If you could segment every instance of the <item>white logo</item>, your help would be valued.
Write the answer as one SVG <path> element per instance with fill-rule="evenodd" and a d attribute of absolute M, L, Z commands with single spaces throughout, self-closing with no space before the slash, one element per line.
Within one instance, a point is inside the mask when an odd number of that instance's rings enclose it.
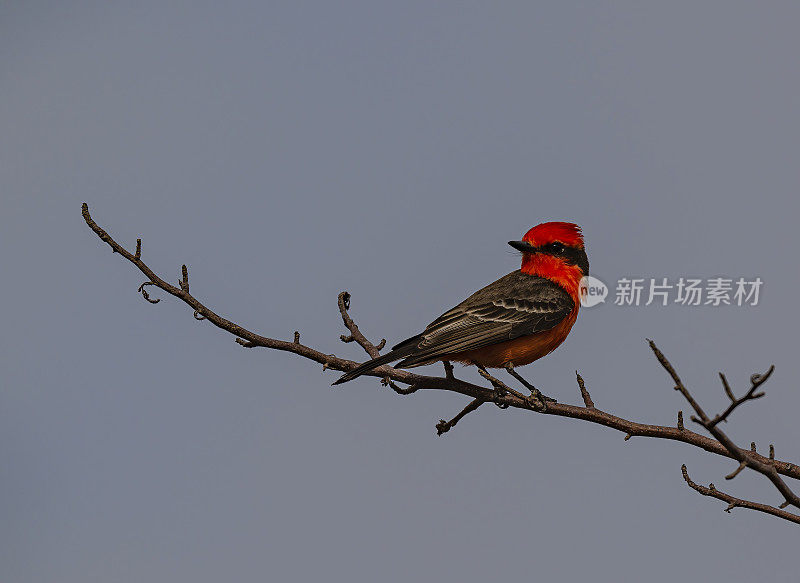
<path fill-rule="evenodd" d="M 596 278 L 591 276 L 585 276 L 581 278 L 579 286 L 580 302 L 583 307 L 591 307 L 604 302 L 608 292 L 608 288 L 603 282 Z"/>

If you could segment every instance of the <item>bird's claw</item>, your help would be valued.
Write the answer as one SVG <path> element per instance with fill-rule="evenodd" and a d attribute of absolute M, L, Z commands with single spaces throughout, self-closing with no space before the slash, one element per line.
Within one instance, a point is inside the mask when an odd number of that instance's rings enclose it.
<path fill-rule="evenodd" d="M 526 399 L 528 403 L 534 411 L 541 412 L 547 412 L 547 402 L 538 398 L 534 395 L 530 395 Z"/>
<path fill-rule="evenodd" d="M 548 403 L 554 402 L 553 403 L 557 402 L 556 399 L 547 396 L 543 394 L 537 389 L 531 391 L 531 395 L 527 399 L 528 403 L 532 405 L 535 410 L 541 412 L 546 412 L 548 409 Z"/>
<path fill-rule="evenodd" d="M 531 394 L 535 397 L 545 402 L 548 402 L 557 403 L 556 399 L 543 394 L 540 391 L 537 390 Z"/>

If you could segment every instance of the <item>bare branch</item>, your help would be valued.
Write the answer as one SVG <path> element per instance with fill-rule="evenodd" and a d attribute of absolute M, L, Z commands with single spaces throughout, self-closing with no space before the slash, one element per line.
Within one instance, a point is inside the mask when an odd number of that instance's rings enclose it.
<path fill-rule="evenodd" d="M 734 459 L 768 478 L 789 504 L 800 508 L 800 499 L 780 476 L 774 465 L 771 464 L 769 458 L 764 458 L 756 452 L 755 442 L 751 444 L 751 450 L 747 451 L 738 447 L 725 432 L 720 429 L 718 421 L 725 418 L 735 407 L 744 402 L 755 398 L 754 391 L 768 379 L 774 369 L 774 365 L 763 375 L 754 375 L 751 379 L 752 387 L 742 399 L 735 399 L 724 413 L 711 420 L 700 406 L 680 379 L 671 364 L 656 346 L 654 342 L 648 339 L 650 347 L 659 362 L 670 375 L 675 383 L 676 387 L 697 413 L 693 420 L 704 427 L 728 452 Z"/>
<path fill-rule="evenodd" d="M 596 408 L 580 375 L 575 373 L 585 406 L 544 401 L 535 395 L 525 396 L 483 370 L 479 373 L 492 384 L 489 388 L 454 378 L 451 364 L 445 363 L 445 377 L 424 376 L 385 365 L 370 371 L 366 375 L 382 379 L 382 383 L 398 393 L 405 395 L 421 390 L 444 390 L 469 396 L 473 400 L 457 417 L 446 423 L 449 430 L 461 418 L 485 402 L 491 401 L 503 408 L 511 407 L 551 415 L 576 419 L 604 426 L 623 433 L 627 439 L 633 436 L 649 437 L 683 442 L 713 454 L 732 459 L 767 476 L 784 496 L 786 503 L 797 505 L 798 499 L 779 476 L 800 479 L 800 466 L 774 458 L 774 447 L 770 446 L 769 457 L 762 456 L 755 451 L 739 448 L 719 428 L 719 422 L 726 419 L 735 408 L 744 402 L 762 396 L 755 390 L 768 379 L 773 367 L 763 375 L 755 375 L 751 380 L 751 388 L 743 398 L 736 399 L 723 375 L 723 386 L 733 406 L 711 420 L 688 391 L 670 363 L 651 341 L 653 352 L 695 412 L 693 418 L 710 432 L 713 438 L 694 432 L 684 427 L 682 411 L 678 415 L 678 426 L 674 427 L 646 424 L 622 418 Z M 98 237 L 135 266 L 148 278 L 138 289 L 149 303 L 158 303 L 161 299 L 151 299 L 145 287 L 154 286 L 186 303 L 192 309 L 195 319 L 206 319 L 215 326 L 233 335 L 237 343 L 248 348 L 260 347 L 289 352 L 323 365 L 323 370 L 351 371 L 360 363 L 322 352 L 301 343 L 299 333 L 295 332 L 292 341 L 285 341 L 260 335 L 217 314 L 189 293 L 188 270 L 183 265 L 179 287 L 171 285 L 157 275 L 141 259 L 141 240 L 137 238 L 136 253 L 131 253 L 121 246 L 93 220 L 85 203 L 81 212 L 87 224 Z M 342 320 L 349 332 L 347 337 L 359 343 L 371 357 L 376 357 L 386 340 L 374 345 L 365 338 L 349 315 L 349 294 L 343 291 L 338 300 Z M 714 496 L 737 506 L 752 508 L 773 514 L 780 509 L 740 500 L 717 491 Z M 524 386 L 533 387 L 527 381 L 514 375 Z M 398 383 L 409 385 L 403 389 Z"/>
<path fill-rule="evenodd" d="M 420 388 L 417 384 L 413 384 L 406 388 L 402 388 L 387 377 L 381 379 L 381 384 L 389 387 L 398 394 L 403 395 L 408 395 L 414 393 Z"/>
<path fill-rule="evenodd" d="M 723 389 L 731 402 L 735 402 L 736 398 L 733 393 L 727 380 L 726 376 L 722 372 L 718 372 L 719 376 L 723 385 Z"/>
<path fill-rule="evenodd" d="M 577 381 L 584 403 L 587 408 L 595 408 L 594 404 L 588 391 L 585 386 L 585 382 L 581 375 L 576 370 L 576 375 Z"/>
<path fill-rule="evenodd" d="M 722 413 L 717 415 L 709 423 L 711 426 L 716 425 L 722 421 L 726 421 L 729 415 L 740 405 L 749 400 L 757 399 L 764 396 L 765 392 L 754 393 L 771 375 L 775 368 L 772 364 L 764 375 L 754 375 L 751 378 L 752 386 L 742 398 L 736 398 L 733 393 L 723 373 L 719 373 L 723 383 L 723 387 L 731 402 L 727 408 Z"/>
<path fill-rule="evenodd" d="M 794 514 L 775 507 L 738 498 L 720 491 L 715 488 L 711 483 L 707 488 L 694 482 L 690 479 L 685 463 L 681 468 L 684 480 L 693 489 L 703 495 L 712 497 L 728 503 L 724 511 L 729 512 L 734 508 L 739 507 L 751 509 L 772 515 L 785 520 L 800 524 L 800 516 Z M 781 504 L 781 509 L 785 506 Z"/>
<path fill-rule="evenodd" d="M 369 341 L 363 334 L 348 313 L 351 295 L 346 291 L 342 291 L 338 297 L 338 305 L 343 322 L 346 328 L 350 331 L 350 335 L 340 337 L 343 342 L 349 342 L 356 341 L 367 353 L 373 359 L 378 357 L 380 349 Z M 380 344 L 381 348 L 385 343 L 385 338 Z"/>
<path fill-rule="evenodd" d="M 702 419 L 707 419 L 705 413 L 700 406 L 686 389 L 677 373 L 671 364 L 657 347 L 653 341 L 647 338 L 648 343 L 656 358 L 662 366 L 672 378 L 675 384 L 675 390 L 680 391 L 692 407 Z"/>
<path fill-rule="evenodd" d="M 452 429 L 458 422 L 458 421 L 471 412 L 477 410 L 485 401 L 481 399 L 474 399 L 459 413 L 449 421 L 442 419 L 436 424 L 437 435 L 440 436 Z"/>
<path fill-rule="evenodd" d="M 355 362 L 326 355 L 299 343 L 287 342 L 262 336 L 251 331 L 220 316 L 204 305 L 187 291 L 166 282 L 152 271 L 140 258 L 129 252 L 116 242 L 107 232 L 97 225 L 90 215 L 88 207 L 84 202 L 82 206 L 82 215 L 87 224 L 101 240 L 109 245 L 114 253 L 118 253 L 137 267 L 148 279 L 139 289 L 148 301 L 155 304 L 161 299 L 151 300 L 146 293 L 145 286 L 154 285 L 169 294 L 183 301 L 217 327 L 227 331 L 237 337 L 239 344 L 249 347 L 262 347 L 291 352 L 325 365 L 336 370 L 347 371 L 358 366 Z M 397 375 L 398 380 L 406 380 L 414 375 L 406 375 Z M 377 369 L 372 376 L 381 376 L 385 371 Z"/>
<path fill-rule="evenodd" d="M 151 299 L 145 287 L 152 285 L 157 285 L 153 282 L 144 282 L 138 287 L 137 291 L 141 293 L 144 299 L 150 303 L 155 304 L 161 302 L 160 298 L 155 299 Z"/>
<path fill-rule="evenodd" d="M 188 272 L 187 265 L 183 264 L 181 270 L 182 275 L 180 281 L 179 279 L 179 284 L 181 288 L 185 293 L 189 294 Z"/>
<path fill-rule="evenodd" d="M 732 472 L 724 477 L 727 480 L 731 480 L 737 476 L 745 467 L 747 467 L 745 463 L 744 462 L 740 462 L 739 466 Z"/>

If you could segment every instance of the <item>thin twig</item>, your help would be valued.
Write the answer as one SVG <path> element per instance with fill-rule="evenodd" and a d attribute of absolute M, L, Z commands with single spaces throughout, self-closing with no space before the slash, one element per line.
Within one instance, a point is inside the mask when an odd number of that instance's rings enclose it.
<path fill-rule="evenodd" d="M 157 285 L 156 283 L 150 281 L 146 281 L 141 284 L 137 290 L 139 292 L 140 292 L 145 300 L 152 304 L 156 304 L 160 302 L 160 298 L 151 299 L 146 289 L 145 288 L 146 286 Z"/>
<path fill-rule="evenodd" d="M 745 467 L 747 467 L 745 463 L 744 462 L 740 462 L 739 466 L 732 472 L 724 477 L 727 480 L 731 480 L 737 476 Z"/>
<path fill-rule="evenodd" d="M 486 401 L 476 398 L 469 403 L 465 408 L 449 421 L 442 419 L 436 424 L 437 435 L 440 436 L 452 429 L 458 422 L 458 421 L 471 412 L 476 410 Z"/>
<path fill-rule="evenodd" d="M 189 288 L 188 273 L 187 266 L 184 264 L 181 269 L 182 269 L 182 275 L 180 281 L 179 279 L 179 284 L 181 288 L 185 293 L 189 294 Z"/>
<path fill-rule="evenodd" d="M 379 356 L 379 348 L 368 340 L 363 334 L 348 313 L 351 295 L 346 291 L 342 291 L 338 297 L 338 303 L 339 309 L 344 325 L 349 330 L 350 335 L 340 337 L 343 342 L 349 342 L 356 341 L 367 353 L 373 359 Z M 383 344 L 386 344 L 384 339 Z"/>
<path fill-rule="evenodd" d="M 733 393 L 728 382 L 726 377 L 723 372 L 718 372 L 719 376 L 723 386 L 725 392 L 731 402 L 735 402 L 736 398 Z"/>
<path fill-rule="evenodd" d="M 707 488 L 694 482 L 690 479 L 685 463 L 681 468 L 684 480 L 693 489 L 703 495 L 712 497 L 728 503 L 724 511 L 729 512 L 734 508 L 739 507 L 746 508 L 769 514 L 795 523 L 800 525 L 800 516 L 775 507 L 738 498 L 726 493 L 720 491 L 711 483 Z"/>
<path fill-rule="evenodd" d="M 406 388 L 402 388 L 387 377 L 386 377 L 381 380 L 381 384 L 389 387 L 398 394 L 403 395 L 408 395 L 413 393 L 422 388 L 415 384 L 413 384 Z"/>
<path fill-rule="evenodd" d="M 749 400 L 757 399 L 764 396 L 765 392 L 754 393 L 762 384 L 768 380 L 774 370 L 774 365 L 772 365 L 765 374 L 756 376 L 752 383 L 752 386 L 744 396 L 740 398 L 735 397 L 723 373 L 719 373 L 723 383 L 723 387 L 731 402 L 727 408 L 722 413 L 717 415 L 709 422 L 709 426 L 713 426 L 723 421 L 726 421 L 729 415 L 740 405 Z"/>
<path fill-rule="evenodd" d="M 593 401 L 588 391 L 585 386 L 585 382 L 581 375 L 576 370 L 576 375 L 577 381 L 581 394 L 584 403 L 587 408 L 595 408 Z"/>

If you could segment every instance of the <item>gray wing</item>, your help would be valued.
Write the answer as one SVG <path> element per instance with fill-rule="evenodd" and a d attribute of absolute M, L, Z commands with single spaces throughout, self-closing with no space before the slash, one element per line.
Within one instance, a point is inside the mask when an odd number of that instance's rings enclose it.
<path fill-rule="evenodd" d="M 444 355 L 470 350 L 551 329 L 564 319 L 575 307 L 573 300 L 563 288 L 547 279 L 514 271 L 480 290 L 429 324 L 423 333 L 395 346 L 394 350 L 398 350 L 410 355 L 396 365 L 400 367 L 424 364 L 433 361 Z"/>

